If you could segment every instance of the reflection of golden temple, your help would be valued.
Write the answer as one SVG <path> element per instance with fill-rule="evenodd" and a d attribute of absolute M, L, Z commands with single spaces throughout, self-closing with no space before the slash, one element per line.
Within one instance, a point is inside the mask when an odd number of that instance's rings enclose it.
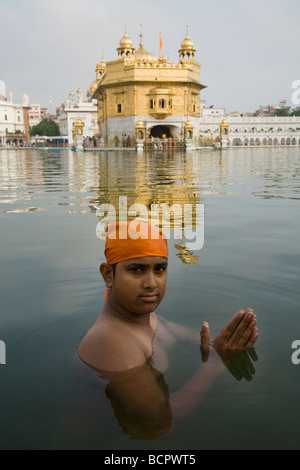
<path fill-rule="evenodd" d="M 190 250 L 188 250 L 184 244 L 177 244 L 176 243 L 175 248 L 178 249 L 179 253 L 177 253 L 178 258 L 185 264 L 195 264 L 199 263 L 199 256 L 195 256 Z"/>
<path fill-rule="evenodd" d="M 186 220 L 183 209 L 189 204 L 192 208 L 191 215 L 189 219 L 189 231 L 197 229 L 196 206 L 200 204 L 198 173 L 194 167 L 194 161 L 183 152 L 177 152 L 169 155 L 158 155 L 151 153 L 136 154 L 125 162 L 127 166 L 123 168 L 124 158 L 119 159 L 111 154 L 106 161 L 106 166 L 99 167 L 99 189 L 98 198 L 93 200 L 92 204 L 96 207 L 106 203 L 115 208 L 117 220 L 122 217 L 120 209 L 120 200 L 126 199 L 126 206 L 125 211 L 135 204 L 137 212 L 139 207 L 147 211 L 143 213 L 136 212 L 128 216 L 128 220 L 138 218 L 150 223 L 152 217 L 153 221 L 162 228 L 162 219 L 165 207 L 167 211 L 167 220 L 170 221 L 169 227 L 172 237 L 175 230 L 183 233 L 186 228 Z M 197 262 L 197 257 L 187 250 L 184 244 L 180 243 L 175 246 L 179 252 L 178 256 L 183 262 L 191 264 Z M 117 173 L 112 181 L 109 169 L 110 164 Z M 128 174 L 136 175 L 130 182 L 123 176 Z M 120 182 L 124 180 L 124 186 Z"/>

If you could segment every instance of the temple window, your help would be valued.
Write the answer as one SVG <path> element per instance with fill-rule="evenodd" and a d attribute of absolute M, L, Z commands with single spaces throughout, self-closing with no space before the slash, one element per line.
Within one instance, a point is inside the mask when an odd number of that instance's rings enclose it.
<path fill-rule="evenodd" d="M 165 101 L 166 100 L 162 99 L 160 100 L 159 101 L 159 107 L 161 108 L 165 108 Z"/>
<path fill-rule="evenodd" d="M 155 105 L 155 100 L 154 99 L 150 99 L 150 109 L 154 109 Z"/>
<path fill-rule="evenodd" d="M 117 112 L 120 113 L 122 112 L 122 106 L 123 105 L 119 104 L 117 106 Z"/>

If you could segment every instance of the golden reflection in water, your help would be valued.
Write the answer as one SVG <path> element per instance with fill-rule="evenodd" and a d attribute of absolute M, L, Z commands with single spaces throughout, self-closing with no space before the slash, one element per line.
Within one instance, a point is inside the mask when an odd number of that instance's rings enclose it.
<path fill-rule="evenodd" d="M 155 224 L 165 231 L 166 227 L 178 239 L 182 241 L 174 246 L 178 251 L 178 256 L 185 264 L 191 264 L 199 262 L 199 257 L 194 255 L 192 251 L 188 250 L 183 242 L 185 230 L 190 230 L 194 232 L 199 223 L 197 216 L 198 206 L 200 202 L 199 181 L 198 172 L 195 168 L 197 160 L 189 157 L 183 152 L 158 153 L 144 152 L 140 154 L 107 154 L 107 158 L 101 160 L 99 171 L 98 197 L 91 201 L 91 205 L 96 209 L 103 204 L 109 204 L 115 208 L 116 221 L 123 218 L 122 204 L 125 200 L 128 220 L 139 218 L 144 221 Z M 107 214 L 102 213 L 108 223 L 112 221 Z M 128 211 L 132 205 L 136 205 L 133 212 Z M 190 213 L 187 217 L 186 209 L 189 204 Z M 103 218 L 98 212 L 99 221 Z"/>
<path fill-rule="evenodd" d="M 212 195 L 243 194 L 250 190 L 244 183 L 249 179 L 255 190 L 255 195 L 261 197 L 290 197 L 288 185 L 282 183 L 290 171 L 290 156 L 289 149 L 277 149 L 271 152 L 263 149 L 241 149 L 237 151 L 201 152 L 121 152 L 117 151 L 99 152 L 48 151 L 35 149 L 0 149 L 0 201 L 2 212 L 6 214 L 30 213 L 45 210 L 44 204 L 66 206 L 80 206 L 80 210 L 69 210 L 67 214 L 84 214 L 92 212 L 97 216 L 97 209 L 103 204 L 112 204 L 118 218 L 120 197 L 126 198 L 126 205 L 128 209 L 134 204 L 140 204 L 146 207 L 148 218 L 153 205 L 172 207 L 177 204 L 181 209 L 188 204 L 195 206 L 202 203 L 204 197 Z M 198 257 L 186 247 L 183 239 L 174 237 L 178 257 L 185 263 L 198 263 Z M 171 212 L 171 230 L 182 229 L 183 218 Z M 51 191 L 57 194 L 51 201 L 42 198 L 37 203 L 37 195 Z M 194 210 L 191 219 L 191 229 L 195 231 L 197 223 Z M 300 172 L 295 166 L 293 176 L 297 176 Z M 136 213 L 127 219 L 136 218 Z M 43 207 L 38 205 L 42 201 Z"/>

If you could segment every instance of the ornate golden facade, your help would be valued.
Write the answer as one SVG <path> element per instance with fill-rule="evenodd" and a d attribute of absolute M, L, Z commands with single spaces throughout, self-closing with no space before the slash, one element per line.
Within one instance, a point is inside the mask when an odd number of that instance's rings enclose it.
<path fill-rule="evenodd" d="M 200 113 L 200 90 L 206 87 L 200 83 L 200 64 L 195 61 L 195 52 L 194 45 L 187 33 L 179 50 L 179 61 L 177 65 L 162 57 L 158 58 L 150 52 L 144 49 L 143 38 L 141 33 L 139 48 L 135 49 L 126 31 L 117 48 L 118 55 L 116 60 L 105 63 L 104 58 L 96 67 L 96 79 L 90 87 L 88 94 L 97 100 L 98 106 L 98 122 L 100 132 L 107 146 L 114 146 L 116 138 L 124 141 L 124 137 L 133 142 L 137 137 L 137 122 L 139 130 L 144 129 L 145 133 L 142 138 L 149 137 L 173 137 L 177 139 L 184 139 L 187 121 L 191 132 L 197 129 Z"/>

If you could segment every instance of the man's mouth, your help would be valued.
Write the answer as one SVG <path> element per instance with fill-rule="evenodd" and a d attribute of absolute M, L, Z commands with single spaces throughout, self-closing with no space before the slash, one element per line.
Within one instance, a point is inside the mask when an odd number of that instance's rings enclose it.
<path fill-rule="evenodd" d="M 144 302 L 153 303 L 151 302 L 156 302 L 158 298 L 158 294 L 146 294 L 141 296 L 140 295 L 140 299 Z"/>

